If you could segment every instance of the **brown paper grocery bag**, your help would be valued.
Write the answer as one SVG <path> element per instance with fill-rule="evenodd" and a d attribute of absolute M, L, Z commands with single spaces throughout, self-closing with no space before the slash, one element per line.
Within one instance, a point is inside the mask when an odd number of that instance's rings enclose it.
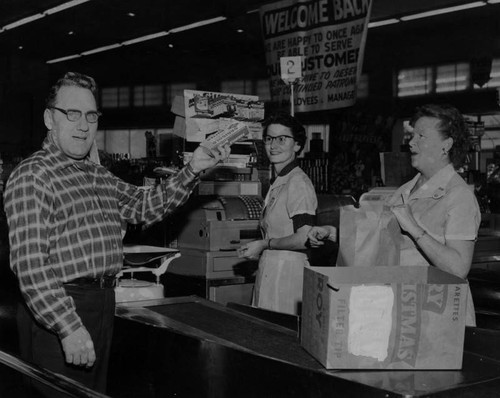
<path fill-rule="evenodd" d="M 351 205 L 340 207 L 339 250 L 337 260 L 337 266 L 392 266 L 400 264 L 400 247 L 402 240 L 401 230 L 394 214 L 388 209 L 383 209 L 378 211 L 371 208 L 360 207 L 360 209 Z"/>

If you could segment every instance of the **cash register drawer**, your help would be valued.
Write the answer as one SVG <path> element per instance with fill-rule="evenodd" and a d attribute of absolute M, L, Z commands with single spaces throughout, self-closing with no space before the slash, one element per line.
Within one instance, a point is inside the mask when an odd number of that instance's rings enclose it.
<path fill-rule="evenodd" d="M 181 275 L 202 276 L 209 278 L 224 278 L 238 276 L 248 277 L 254 274 L 258 266 L 258 262 L 239 258 L 236 251 L 222 251 L 214 252 L 192 249 L 188 249 L 180 248 L 181 256 L 177 259 L 173 260 L 168 269 L 168 272 Z"/>
<path fill-rule="evenodd" d="M 215 272 L 233 271 L 234 266 L 238 263 L 239 257 L 237 260 L 233 257 L 215 257 L 214 259 L 213 257 L 212 271 Z"/>

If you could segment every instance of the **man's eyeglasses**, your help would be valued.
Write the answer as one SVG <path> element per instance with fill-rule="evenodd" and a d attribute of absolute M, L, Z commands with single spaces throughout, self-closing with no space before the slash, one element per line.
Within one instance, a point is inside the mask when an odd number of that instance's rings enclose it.
<path fill-rule="evenodd" d="M 293 139 L 295 139 L 291 136 L 285 135 L 280 135 L 278 136 L 273 137 L 269 136 L 265 136 L 263 139 L 265 145 L 271 145 L 275 140 L 278 144 L 279 145 L 284 145 L 287 141 L 288 138 Z"/>
<path fill-rule="evenodd" d="M 50 109 L 54 109 L 59 111 L 66 115 L 67 119 L 72 122 L 75 122 L 79 121 L 82 116 L 82 111 L 73 109 L 69 109 L 65 110 L 57 107 L 52 106 Z M 100 112 L 96 111 L 88 111 L 90 112 L 85 113 L 85 117 L 88 123 L 95 123 L 99 120 L 97 119 L 102 115 Z"/>

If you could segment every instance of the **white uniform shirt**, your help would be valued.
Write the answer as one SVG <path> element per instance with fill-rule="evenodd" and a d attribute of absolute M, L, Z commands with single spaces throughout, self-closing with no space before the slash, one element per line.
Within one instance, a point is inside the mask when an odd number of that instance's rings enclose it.
<path fill-rule="evenodd" d="M 409 204 L 415 219 L 419 226 L 423 229 L 433 238 L 443 244 L 448 240 L 476 240 L 481 218 L 480 208 L 473 191 L 456 172 L 451 164 L 443 168 L 412 194 L 411 191 L 421 175 L 417 174 L 413 179 L 401 186 L 389 200 L 389 205 L 403 204 L 403 197 L 405 203 Z M 404 235 L 404 241 L 401 247 L 401 265 L 431 265 L 409 236 Z M 475 317 L 472 299 L 469 293 L 466 325 L 475 325 Z"/>

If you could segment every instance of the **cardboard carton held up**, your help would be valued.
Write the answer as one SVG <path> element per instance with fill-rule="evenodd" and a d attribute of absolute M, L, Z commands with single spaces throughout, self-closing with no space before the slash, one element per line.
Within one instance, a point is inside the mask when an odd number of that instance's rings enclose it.
<path fill-rule="evenodd" d="M 338 267 L 332 268 L 318 267 L 306 268 L 304 274 L 304 287 L 302 311 L 301 345 L 328 369 L 460 369 L 462 365 L 467 293 L 467 281 L 433 267 L 412 266 L 404 267 L 382 267 Z"/>

